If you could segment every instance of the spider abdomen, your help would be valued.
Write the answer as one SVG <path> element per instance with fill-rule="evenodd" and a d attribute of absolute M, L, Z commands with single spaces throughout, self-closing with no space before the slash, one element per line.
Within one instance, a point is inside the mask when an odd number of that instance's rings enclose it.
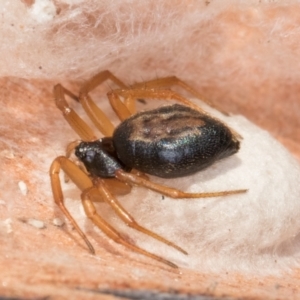
<path fill-rule="evenodd" d="M 145 173 L 165 178 L 174 178 L 192 174 L 209 166 L 219 159 L 229 156 L 237 152 L 239 148 L 239 142 L 229 129 L 221 122 L 207 115 L 186 106 L 176 104 L 169 106 L 165 106 L 152 110 L 139 113 L 122 122 L 116 129 L 113 136 L 113 144 L 118 157 L 123 164 L 130 168 L 136 169 Z"/>

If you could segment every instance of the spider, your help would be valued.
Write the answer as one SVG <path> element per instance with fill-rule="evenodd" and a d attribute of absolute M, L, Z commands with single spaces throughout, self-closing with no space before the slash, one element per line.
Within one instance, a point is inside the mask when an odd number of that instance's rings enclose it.
<path fill-rule="evenodd" d="M 187 193 L 177 189 L 165 186 L 150 180 L 147 174 L 163 178 L 172 178 L 190 175 L 208 167 L 216 161 L 238 152 L 240 143 L 238 134 L 221 122 L 181 95 L 167 88 L 173 85 L 178 85 L 198 98 L 202 98 L 194 89 L 176 77 L 170 77 L 162 78 L 127 86 L 109 71 L 103 71 L 94 76 L 91 80 L 87 81 L 80 90 L 78 97 L 58 83 L 54 88 L 54 94 L 56 105 L 60 110 L 66 120 L 79 136 L 81 140 L 72 142 L 67 147 L 66 155 L 55 158 L 50 168 L 51 185 L 55 202 L 88 246 L 90 252 L 94 254 L 95 250 L 87 238 L 65 206 L 59 175 L 61 168 L 81 191 L 81 200 L 87 217 L 110 238 L 132 250 L 173 267 L 178 268 L 175 264 L 157 255 L 151 253 L 130 242 L 97 213 L 94 202 L 106 202 L 127 225 L 172 247 L 187 255 L 187 252 L 174 243 L 138 224 L 134 219 L 119 202 L 116 196 L 129 193 L 133 185 L 144 187 L 172 198 L 198 198 L 215 197 L 242 193 L 247 190 L 238 190 L 198 193 Z M 90 91 L 109 79 L 120 87 L 107 93 L 110 104 L 121 122 L 116 129 L 103 111 L 97 106 L 89 95 Z M 98 139 L 91 129 L 66 102 L 65 94 L 80 102 L 85 111 L 96 127 L 105 137 Z M 148 99 L 174 100 L 179 103 L 136 113 L 135 100 Z M 69 158 L 74 151 L 79 164 Z"/>

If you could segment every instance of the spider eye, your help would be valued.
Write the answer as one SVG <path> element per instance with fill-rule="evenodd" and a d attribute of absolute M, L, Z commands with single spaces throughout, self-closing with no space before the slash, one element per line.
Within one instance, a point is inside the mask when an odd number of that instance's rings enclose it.
<path fill-rule="evenodd" d="M 86 162 L 91 163 L 93 162 L 95 155 L 95 151 L 91 150 L 88 150 L 86 153 L 86 154 L 85 158 Z"/>

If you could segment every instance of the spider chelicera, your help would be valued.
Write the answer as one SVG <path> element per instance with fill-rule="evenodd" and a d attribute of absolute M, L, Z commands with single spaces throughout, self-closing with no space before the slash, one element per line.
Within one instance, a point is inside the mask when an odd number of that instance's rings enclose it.
<path fill-rule="evenodd" d="M 247 190 L 238 190 L 198 193 L 188 193 L 152 182 L 146 174 L 153 175 L 164 178 L 171 178 L 180 177 L 192 174 L 206 168 L 218 160 L 229 156 L 237 152 L 240 146 L 238 135 L 224 124 L 181 95 L 167 88 L 173 85 L 178 85 L 197 97 L 202 98 L 197 92 L 184 82 L 175 77 L 162 78 L 127 86 L 109 71 L 99 73 L 82 86 L 78 97 L 58 83 L 54 88 L 54 93 L 56 105 L 61 111 L 65 119 L 79 136 L 81 140 L 73 142 L 68 145 L 66 155 L 55 158 L 50 168 L 51 185 L 55 202 L 59 207 L 86 243 L 91 252 L 95 253 L 94 248 L 64 205 L 64 200 L 59 175 L 61 168 L 82 192 L 81 199 L 86 215 L 110 238 L 126 247 L 173 267 L 178 267 L 171 262 L 157 255 L 151 253 L 133 244 L 126 239 L 97 213 L 94 202 L 106 202 L 127 225 L 156 239 L 187 255 L 185 250 L 161 236 L 139 225 L 117 200 L 116 195 L 129 193 L 133 184 L 147 188 L 172 198 L 198 198 L 215 197 L 242 193 Z M 88 94 L 108 78 L 120 87 L 107 93 L 111 105 L 121 122 L 116 129 L 103 111 L 95 104 Z M 92 130 L 76 113 L 65 100 L 65 95 L 69 96 L 80 103 L 97 128 L 106 137 L 98 139 Z M 153 110 L 136 113 L 135 103 L 136 99 L 148 99 L 174 100 L 180 103 L 161 107 Z M 73 162 L 69 157 L 74 151 L 80 164 Z"/>

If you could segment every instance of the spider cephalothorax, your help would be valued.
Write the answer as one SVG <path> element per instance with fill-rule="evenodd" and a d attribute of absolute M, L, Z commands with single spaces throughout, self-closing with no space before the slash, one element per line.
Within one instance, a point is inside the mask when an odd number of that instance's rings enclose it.
<path fill-rule="evenodd" d="M 57 107 L 62 111 L 65 118 L 83 141 L 70 145 L 78 159 L 85 165 L 84 171 L 69 159 L 69 155 L 57 157 L 51 165 L 50 172 L 53 193 L 55 201 L 83 238 L 93 254 L 94 249 L 64 205 L 59 178 L 60 167 L 82 191 L 81 199 L 88 217 L 111 238 L 118 242 L 135 251 L 165 263 L 173 267 L 178 267 L 171 262 L 140 248 L 129 242 L 100 216 L 93 205 L 93 201 L 103 201 L 110 205 L 115 212 L 126 224 L 167 244 L 186 254 L 185 250 L 155 233 L 137 224 L 133 218 L 122 206 L 114 195 L 130 192 L 132 185 L 142 186 L 173 198 L 193 198 L 214 197 L 242 193 L 247 190 L 237 190 L 201 193 L 188 193 L 152 182 L 146 174 L 167 178 L 181 177 L 192 174 L 208 167 L 215 162 L 236 153 L 239 149 L 240 144 L 237 134 L 223 123 L 205 112 L 200 108 L 179 94 L 162 88 L 176 83 L 199 98 L 199 94 L 186 84 L 175 77 L 171 77 L 135 84 L 129 88 L 107 70 L 98 74 L 83 86 L 80 93 L 79 99 L 73 94 L 60 85 L 56 85 L 54 91 Z M 87 93 L 107 79 L 110 79 L 122 88 L 108 93 L 110 103 L 121 121 L 120 125 L 116 129 L 98 106 L 97 107 Z M 65 94 L 79 101 L 95 125 L 106 137 L 97 139 L 90 128 L 69 106 L 65 99 Z M 176 99 L 180 104 L 165 106 L 145 112 L 135 113 L 135 99 L 144 99 L 155 98 L 165 100 Z"/>
<path fill-rule="evenodd" d="M 109 152 L 103 145 L 102 139 L 90 142 L 81 142 L 75 149 L 75 154 L 84 165 L 88 172 L 93 176 L 104 178 L 110 178 L 115 177 L 115 172 L 123 167 L 121 163 L 114 154 Z"/>

